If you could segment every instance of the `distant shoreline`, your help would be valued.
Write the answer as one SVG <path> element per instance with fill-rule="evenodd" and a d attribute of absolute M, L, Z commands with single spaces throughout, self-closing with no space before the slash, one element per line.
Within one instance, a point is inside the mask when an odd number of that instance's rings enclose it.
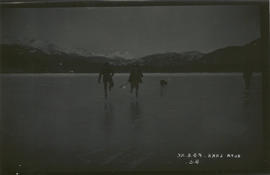
<path fill-rule="evenodd" d="M 5 76 L 98 76 L 98 73 L 0 73 L 0 77 Z M 242 73 L 240 72 L 226 72 L 210 73 L 202 72 L 204 73 L 195 72 L 191 72 L 189 73 L 144 73 L 145 76 L 157 76 L 155 75 L 164 76 L 175 76 L 179 75 L 192 76 L 202 75 L 207 76 L 218 76 L 237 75 L 242 75 Z M 115 76 L 126 76 L 130 73 L 115 73 L 114 77 Z M 252 74 L 258 76 L 262 74 L 257 72 L 256 72 Z"/>

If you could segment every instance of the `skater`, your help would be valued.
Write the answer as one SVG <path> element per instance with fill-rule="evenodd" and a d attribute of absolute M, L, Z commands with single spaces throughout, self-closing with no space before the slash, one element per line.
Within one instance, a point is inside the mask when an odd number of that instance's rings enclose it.
<path fill-rule="evenodd" d="M 99 74 L 98 81 L 99 84 L 101 81 L 101 76 L 103 80 L 104 88 L 105 97 L 107 100 L 108 94 L 107 90 L 109 87 L 109 91 L 111 91 L 111 89 L 113 86 L 114 85 L 112 77 L 113 77 L 114 73 L 110 64 L 109 63 L 105 63 L 102 68 Z"/>
<path fill-rule="evenodd" d="M 243 67 L 243 77 L 245 85 L 245 89 L 248 90 L 249 90 L 250 86 L 250 81 L 252 76 L 253 70 L 253 64 L 250 56 L 248 57 L 244 60 Z"/>
<path fill-rule="evenodd" d="M 160 79 L 160 85 L 161 87 L 165 87 L 167 85 L 167 81 L 162 79 L 161 81 Z"/>
<path fill-rule="evenodd" d="M 164 92 L 168 83 L 166 80 L 162 79 L 161 81 L 160 79 L 160 96 L 162 97 L 164 94 Z"/>
<path fill-rule="evenodd" d="M 257 54 L 260 53 L 260 42 L 253 41 L 251 44 L 252 49 L 251 50 L 251 51 L 246 58 L 245 56 L 242 63 L 243 67 L 243 77 L 245 85 L 245 88 L 247 92 L 250 88 L 250 84 L 253 72 L 255 71 L 256 66 L 260 65 L 262 63 L 259 61 L 260 55 Z"/>
<path fill-rule="evenodd" d="M 135 64 L 131 69 L 128 81 L 129 82 L 131 87 L 130 92 L 131 93 L 132 93 L 134 88 L 135 88 L 136 92 L 136 97 L 138 97 L 139 84 L 142 83 L 142 79 L 143 75 L 141 70 L 138 64 Z"/>

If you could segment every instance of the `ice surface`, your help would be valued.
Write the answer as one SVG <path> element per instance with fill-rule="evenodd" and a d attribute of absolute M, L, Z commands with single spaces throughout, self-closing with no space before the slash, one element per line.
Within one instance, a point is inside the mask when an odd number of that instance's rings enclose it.
<path fill-rule="evenodd" d="M 139 90 L 139 98 L 135 99 L 135 94 L 130 94 L 128 84 L 125 89 L 119 86 L 125 84 L 128 78 L 128 74 L 117 74 L 114 78 L 115 85 L 107 100 L 104 100 L 103 85 L 97 83 L 97 74 L 2 74 L 1 79 L 2 117 L 4 133 L 3 142 L 4 156 L 4 168 L 15 172 L 17 164 L 21 164 L 23 171 L 72 171 L 113 170 L 117 171 L 132 170 L 178 170 L 227 169 L 239 169 L 256 168 L 261 157 L 262 137 L 262 104 L 261 75 L 254 75 L 249 92 L 245 91 L 241 74 L 145 74 Z M 241 159 L 234 160 L 220 159 L 222 160 L 202 159 L 198 166 L 186 164 L 184 160 L 177 159 L 177 153 L 190 153 L 188 152 L 215 153 L 241 153 Z M 168 80 L 168 85 L 163 90 L 158 82 L 162 79 Z"/>

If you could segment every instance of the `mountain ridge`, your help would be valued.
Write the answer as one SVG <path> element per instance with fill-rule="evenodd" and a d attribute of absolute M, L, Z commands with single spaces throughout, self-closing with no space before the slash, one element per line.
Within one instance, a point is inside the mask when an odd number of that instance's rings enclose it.
<path fill-rule="evenodd" d="M 42 47 L 33 47 L 28 45 L 16 44 L 1 44 L 1 72 L 7 73 L 34 72 L 98 72 L 101 66 L 106 62 L 111 63 L 118 72 L 127 72 L 132 64 L 140 64 L 145 72 L 208 72 L 216 72 L 223 71 L 227 72 L 232 71 L 241 71 L 243 60 L 248 59 L 251 55 L 257 71 L 260 69 L 261 65 L 260 59 L 254 59 L 260 57 L 260 38 L 242 46 L 232 46 L 221 48 L 209 53 L 202 53 L 198 51 L 175 52 L 157 53 L 134 59 L 127 59 L 120 56 L 116 57 L 109 57 L 102 55 L 91 55 L 85 56 L 74 53 L 65 53 L 53 45 L 48 45 L 48 49 L 42 49 Z"/>

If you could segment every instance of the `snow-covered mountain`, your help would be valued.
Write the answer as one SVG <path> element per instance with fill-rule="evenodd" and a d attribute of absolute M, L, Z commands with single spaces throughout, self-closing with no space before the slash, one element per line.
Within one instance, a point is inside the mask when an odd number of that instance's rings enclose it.
<path fill-rule="evenodd" d="M 210 53 L 205 54 L 197 51 L 193 51 L 177 53 L 178 52 L 157 53 L 139 58 L 134 58 L 127 52 L 114 52 L 111 54 L 99 54 L 91 52 L 85 49 L 67 48 L 60 47 L 48 42 L 36 40 L 20 40 L 22 41 L 7 42 L 0 45 L 1 49 L 1 57 L 2 71 L 5 72 L 81 72 L 98 72 L 100 68 L 105 62 L 109 62 L 116 67 L 119 72 L 128 72 L 131 64 L 138 63 L 143 67 L 145 71 L 152 72 L 166 72 L 213 71 L 235 71 L 240 70 L 244 59 L 252 59 L 257 70 L 260 70 L 260 62 L 257 58 L 260 53 L 260 40 L 256 40 L 243 46 L 234 46 L 218 49 Z"/>
<path fill-rule="evenodd" d="M 47 41 L 38 40 L 32 39 L 24 39 L 20 38 L 22 39 L 11 39 L 5 40 L 4 39 L 3 44 L 15 45 L 19 45 L 31 48 L 31 53 L 35 53 L 36 52 L 41 51 L 47 54 L 60 54 L 64 52 L 63 49 Z"/>
<path fill-rule="evenodd" d="M 179 53 L 173 52 L 161 53 L 149 55 L 138 59 L 137 61 L 141 64 L 143 65 L 160 66 L 164 66 L 175 65 L 173 66 L 189 64 L 197 62 L 201 61 L 200 60 L 204 55 L 204 54 L 197 51 L 190 51 L 188 52 Z"/>
<path fill-rule="evenodd" d="M 189 61 L 195 61 L 201 59 L 204 55 L 205 54 L 198 51 L 187 51 L 189 52 L 185 52 L 181 53 L 183 57 L 187 58 Z"/>
<path fill-rule="evenodd" d="M 122 58 L 127 59 L 129 60 L 134 58 L 135 57 L 131 55 L 133 54 L 131 54 L 127 51 L 115 51 L 115 52 L 108 54 L 104 55 L 110 58 L 121 59 L 121 58 L 124 59 Z"/>
<path fill-rule="evenodd" d="M 52 43 L 48 41 L 33 39 L 12 39 L 14 40 L 9 39 L 4 41 L 3 44 L 15 44 L 24 46 L 31 47 L 33 48 L 31 52 L 33 53 L 38 50 L 34 50 L 36 49 L 40 50 L 47 54 L 56 55 L 65 54 L 69 54 L 81 56 L 86 57 L 97 56 L 106 57 L 112 59 L 120 60 L 121 59 L 131 59 L 134 57 L 127 51 L 115 51 L 111 53 L 96 53 L 84 48 L 68 47 L 60 46 Z"/>
<path fill-rule="evenodd" d="M 27 42 L 23 41 L 24 42 L 26 42 L 22 44 L 29 46 L 30 46 L 34 48 L 36 48 L 43 51 L 44 53 L 49 54 L 61 54 L 63 53 L 62 48 L 60 48 L 57 46 L 53 44 L 46 41 L 36 40 L 31 40 Z"/>

